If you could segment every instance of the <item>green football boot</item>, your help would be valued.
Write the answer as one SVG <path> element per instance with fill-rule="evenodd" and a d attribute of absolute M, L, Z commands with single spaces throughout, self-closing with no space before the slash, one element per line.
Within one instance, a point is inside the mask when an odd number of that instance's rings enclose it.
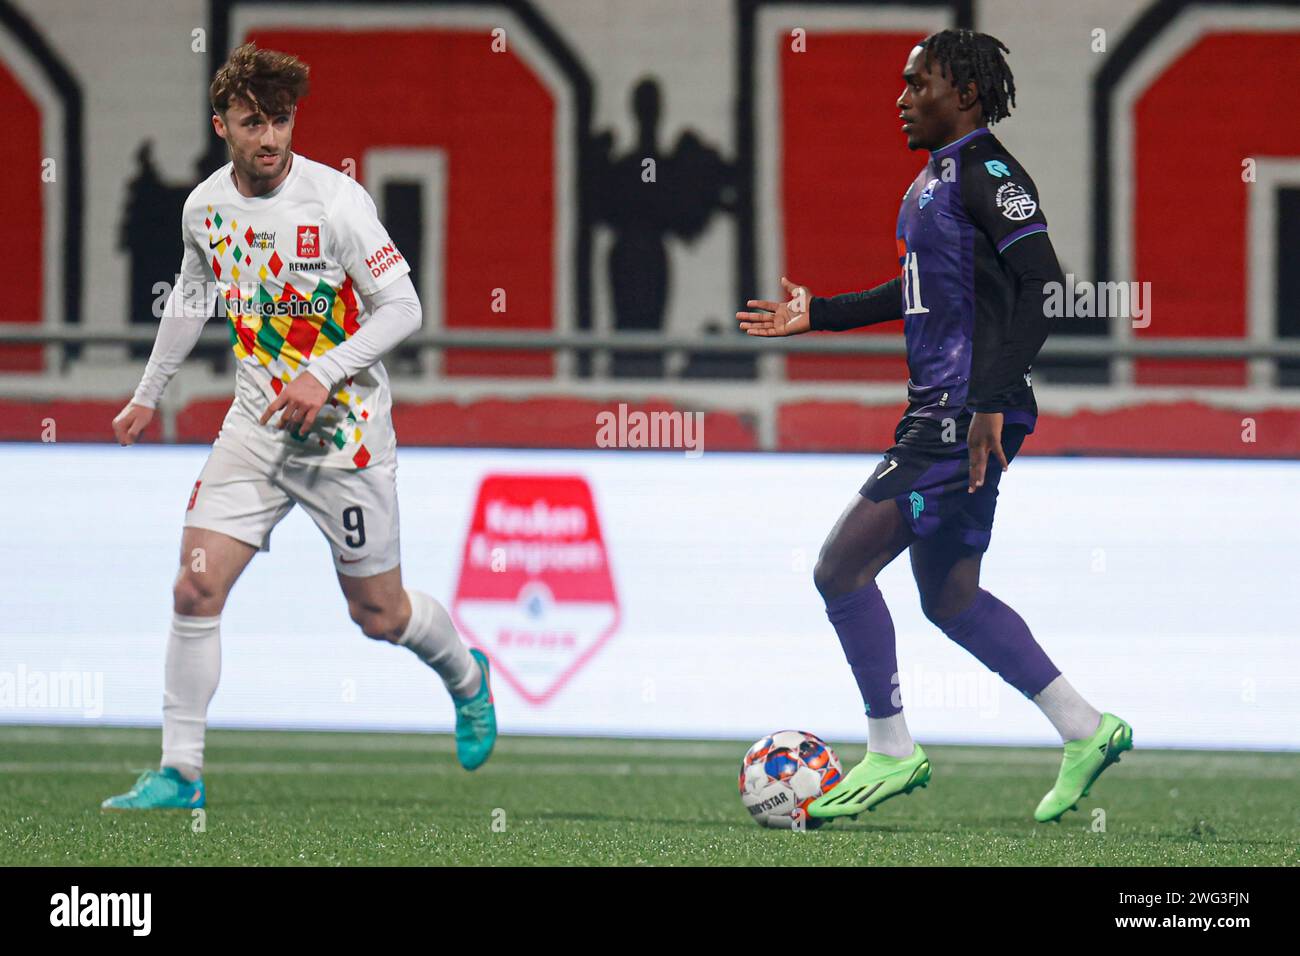
<path fill-rule="evenodd" d="M 868 753 L 864 760 L 851 770 L 841 782 L 808 806 L 809 815 L 816 818 L 829 818 L 856 815 L 864 810 L 872 810 L 883 801 L 901 794 L 907 794 L 917 787 L 926 787 L 931 775 L 930 762 L 920 746 L 915 744 L 912 754 L 904 758 L 896 758 L 878 753 Z"/>
<path fill-rule="evenodd" d="M 202 778 L 191 783 L 174 768 L 164 767 L 161 771 L 147 770 L 142 773 L 130 791 L 104 800 L 100 808 L 105 811 L 147 810 L 152 809 L 175 810 L 191 810 L 205 807 L 205 790 Z"/>
<path fill-rule="evenodd" d="M 1066 811 L 1077 808 L 1078 800 L 1089 793 L 1091 787 L 1107 767 L 1120 761 L 1120 754 L 1133 746 L 1132 728 L 1120 718 L 1110 713 L 1105 713 L 1096 732 L 1087 738 L 1069 741 L 1064 744 L 1064 756 L 1055 786 L 1040 800 L 1033 817 L 1040 822 L 1059 821 Z"/>
<path fill-rule="evenodd" d="M 488 659 L 484 653 L 477 649 L 471 649 L 470 653 L 480 668 L 482 675 L 481 686 L 474 696 L 467 698 L 453 698 L 456 712 L 456 743 L 458 760 L 465 769 L 474 770 L 483 764 L 491 754 L 497 735 L 496 717 L 490 683 L 490 669 Z"/>

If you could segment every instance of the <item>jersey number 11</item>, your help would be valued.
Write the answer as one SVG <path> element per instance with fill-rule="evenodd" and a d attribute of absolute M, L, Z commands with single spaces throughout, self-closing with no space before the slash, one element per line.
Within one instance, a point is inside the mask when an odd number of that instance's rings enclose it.
<path fill-rule="evenodd" d="M 905 310 L 904 315 L 928 313 L 928 309 L 922 305 L 917 256 L 916 252 L 908 252 L 905 257 L 902 272 L 902 276 Z"/>

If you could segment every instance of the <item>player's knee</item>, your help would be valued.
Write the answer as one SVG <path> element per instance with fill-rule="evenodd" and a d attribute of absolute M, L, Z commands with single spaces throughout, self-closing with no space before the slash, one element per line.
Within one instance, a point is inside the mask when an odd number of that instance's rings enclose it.
<path fill-rule="evenodd" d="M 220 613 L 224 605 L 225 593 L 211 578 L 200 574 L 182 573 L 177 579 L 173 588 L 173 607 L 175 613 L 188 616 L 212 616 Z"/>
<path fill-rule="evenodd" d="M 814 585 L 823 598 L 828 598 L 828 591 L 833 590 L 835 566 L 824 551 L 814 567 L 813 574 Z"/>
<path fill-rule="evenodd" d="M 972 592 L 964 590 L 934 595 L 920 594 L 920 602 L 924 616 L 933 624 L 942 629 L 943 624 L 955 618 L 973 602 L 976 595 Z"/>
<path fill-rule="evenodd" d="M 833 548 L 824 547 L 814 568 L 813 577 L 815 586 L 825 601 L 853 592 L 859 585 L 859 580 L 865 572 L 861 563 L 847 560 Z"/>
<path fill-rule="evenodd" d="M 950 616 L 939 602 L 928 600 L 922 595 L 921 602 L 921 608 L 924 616 L 934 625 L 940 626 L 942 622 L 948 620 Z"/>
<path fill-rule="evenodd" d="M 357 602 L 349 604 L 349 610 L 352 620 L 361 630 L 365 636 L 373 640 L 381 640 L 395 643 L 400 636 L 394 615 L 386 613 L 384 609 L 376 606 Z"/>

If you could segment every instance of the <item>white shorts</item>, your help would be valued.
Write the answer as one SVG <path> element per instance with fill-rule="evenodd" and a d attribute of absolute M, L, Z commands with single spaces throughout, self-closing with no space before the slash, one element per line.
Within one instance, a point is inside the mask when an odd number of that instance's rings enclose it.
<path fill-rule="evenodd" d="M 193 488 L 183 526 L 214 530 L 269 552 L 271 531 L 297 502 L 305 509 L 331 545 L 335 569 L 342 575 L 364 577 L 390 570 L 400 564 L 399 532 L 395 456 L 357 471 L 309 465 L 264 461 L 234 440 L 219 436 Z"/>

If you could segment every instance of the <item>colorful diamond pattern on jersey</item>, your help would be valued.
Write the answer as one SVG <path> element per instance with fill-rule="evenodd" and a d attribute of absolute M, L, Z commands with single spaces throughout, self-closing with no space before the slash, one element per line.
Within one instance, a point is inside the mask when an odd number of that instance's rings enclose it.
<path fill-rule="evenodd" d="M 239 360 L 255 359 L 271 376 L 271 386 L 277 395 L 310 361 L 350 338 L 359 328 L 357 299 L 350 276 L 338 288 L 320 278 L 313 289 L 299 289 L 286 277 L 278 295 L 265 287 L 269 275 L 278 279 L 285 265 L 274 248 L 257 270 L 257 285 L 238 285 L 242 265 L 252 267 L 254 251 L 263 254 L 267 251 L 256 248 L 254 231 L 250 225 L 241 236 L 237 220 L 225 221 L 219 212 L 208 206 L 209 244 L 216 243 L 211 268 L 219 281 L 225 271 L 229 283 L 223 294 L 233 350 Z M 345 417 L 331 437 L 315 439 L 322 448 L 330 440 L 339 451 L 351 443 L 358 445 L 351 459 L 357 468 L 364 468 L 372 456 L 363 443 L 361 424 L 371 416 L 354 394 L 341 387 L 328 402 L 330 406 L 344 405 Z M 295 429 L 288 434 L 299 443 L 307 439 Z M 228 268 L 223 260 L 230 251 Z M 250 248 L 241 248 L 240 239 Z"/>

